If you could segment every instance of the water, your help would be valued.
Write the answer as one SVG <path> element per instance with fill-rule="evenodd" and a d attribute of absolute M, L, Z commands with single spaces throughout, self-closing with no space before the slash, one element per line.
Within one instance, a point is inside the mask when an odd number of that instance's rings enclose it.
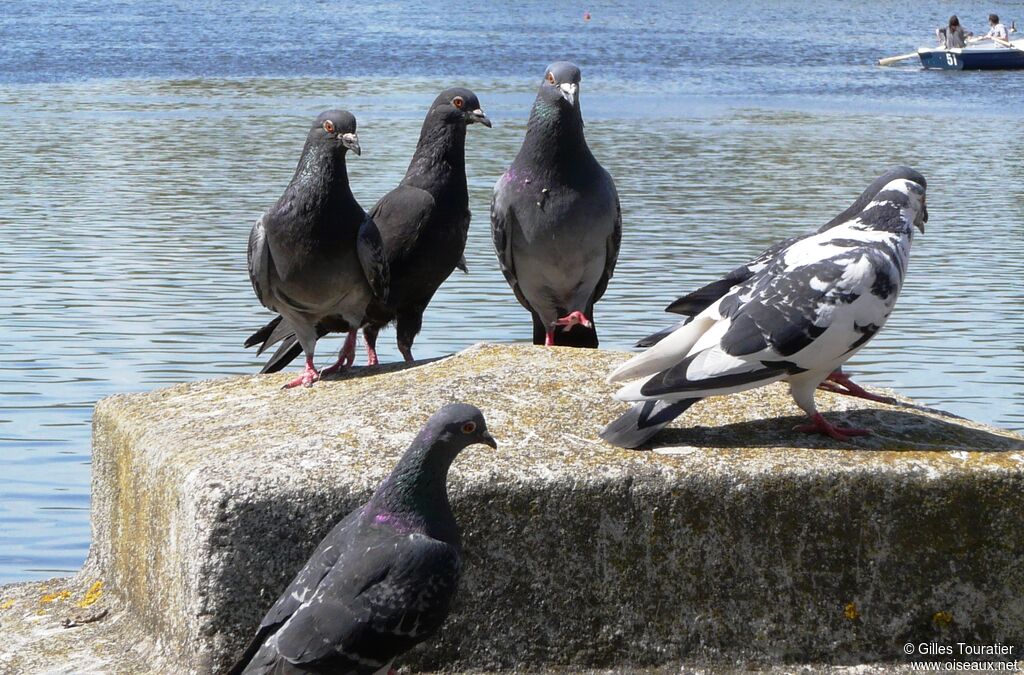
<path fill-rule="evenodd" d="M 922 11 L 908 3 L 880 3 L 864 10 L 845 3 L 816 3 L 815 9 L 759 3 L 664 8 L 648 2 L 589 3 L 593 21 L 582 22 L 582 4 L 556 8 L 532 0 L 499 9 L 435 2 L 352 7 L 337 3 L 215 3 L 78 3 L 7 2 L 0 17 L 0 470 L 0 582 L 75 571 L 88 549 L 90 415 L 97 398 L 190 380 L 255 372 L 260 362 L 239 343 L 270 316 L 253 298 L 244 262 L 249 227 L 290 178 L 310 119 L 321 110 L 341 104 L 357 113 L 364 155 L 349 162 L 355 193 L 367 209 L 399 180 L 409 159 L 424 109 L 442 87 L 457 83 L 474 87 L 496 128 L 470 128 L 467 154 L 474 219 L 467 253 L 470 275 L 454 274 L 434 299 L 414 351 L 421 358 L 453 352 L 480 340 L 528 340 L 531 326 L 504 283 L 491 250 L 487 217 L 490 189 L 517 149 L 534 91 L 547 61 L 572 58 L 584 68 L 582 99 L 591 148 L 618 181 L 626 232 L 615 278 L 597 312 L 603 345 L 618 349 L 671 320 L 661 307 L 782 237 L 814 229 L 842 209 L 889 163 L 910 163 L 929 177 L 929 230 L 916 239 L 908 282 L 889 326 L 849 367 L 865 385 L 891 386 L 930 405 L 1009 428 L 1024 429 L 1024 233 L 1024 167 L 1017 143 L 1024 137 L 1022 73 L 924 73 L 913 64 L 884 70 L 870 65 L 878 57 L 911 51 L 955 10 L 968 27 L 979 31 L 990 8 L 974 2 Z M 382 359 L 398 359 L 390 330 L 381 336 Z M 1000 10 L 1024 25 L 1024 3 Z M 319 352 L 325 361 L 338 344 L 331 340 Z"/>

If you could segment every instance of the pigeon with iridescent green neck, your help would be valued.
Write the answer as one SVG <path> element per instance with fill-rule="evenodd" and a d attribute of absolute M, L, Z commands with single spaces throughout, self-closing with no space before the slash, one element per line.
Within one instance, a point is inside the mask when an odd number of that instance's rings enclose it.
<path fill-rule="evenodd" d="M 597 348 L 599 344 L 592 311 L 606 290 L 618 258 L 622 229 L 621 210 L 613 179 L 592 154 L 586 142 L 579 98 L 581 74 L 579 68 L 568 62 L 556 62 L 548 68 L 533 106 L 520 152 L 495 186 L 491 206 L 492 239 L 502 272 L 520 304 L 532 314 L 534 344 Z"/>
<path fill-rule="evenodd" d="M 460 534 L 448 500 L 446 484 L 449 467 L 461 450 L 476 443 L 497 447 L 480 410 L 466 403 L 446 405 L 429 419 L 398 463 L 366 504 L 347 515 L 322 541 L 309 560 L 262 620 L 259 630 L 230 674 L 350 673 L 359 675 L 389 672 L 394 659 L 437 632 L 445 620 L 458 585 L 462 566 Z"/>
<path fill-rule="evenodd" d="M 248 250 L 248 268 L 253 289 L 262 305 L 281 315 L 245 341 L 246 346 L 260 345 L 260 350 L 292 333 L 306 356 L 305 371 L 284 387 L 310 386 L 324 375 L 346 368 L 354 362 L 356 332 L 367 320 L 370 303 L 387 294 L 387 259 L 382 255 L 380 238 L 375 230 L 365 226 L 365 212 L 352 194 L 345 165 L 348 150 L 360 154 L 355 117 L 345 110 L 331 110 L 321 113 L 313 122 L 292 180 L 278 200 L 251 229 Z M 314 365 L 314 348 L 321 334 L 318 326 L 328 318 L 349 334 L 335 364 L 319 372 Z"/>

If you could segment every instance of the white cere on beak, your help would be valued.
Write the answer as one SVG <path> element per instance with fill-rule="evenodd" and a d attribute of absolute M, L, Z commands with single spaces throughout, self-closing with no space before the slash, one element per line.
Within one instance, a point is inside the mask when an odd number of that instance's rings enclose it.
<path fill-rule="evenodd" d="M 562 97 L 571 105 L 574 105 L 578 93 L 579 85 L 575 83 L 563 83 L 558 86 L 562 93 Z"/>

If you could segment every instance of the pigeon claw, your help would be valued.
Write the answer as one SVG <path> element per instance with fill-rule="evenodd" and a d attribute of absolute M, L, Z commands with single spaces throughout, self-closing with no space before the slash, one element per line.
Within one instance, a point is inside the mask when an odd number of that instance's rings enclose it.
<path fill-rule="evenodd" d="M 811 424 L 802 425 L 798 425 L 795 429 L 802 432 L 809 433 L 820 433 L 840 441 L 847 441 L 856 436 L 866 436 L 871 434 L 871 430 L 832 425 L 819 413 L 815 413 L 811 418 Z"/>
<path fill-rule="evenodd" d="M 355 359 L 357 332 L 356 330 L 350 330 L 342 347 L 339 353 L 338 360 L 332 365 L 322 370 L 320 374 L 321 378 L 326 376 L 346 369 L 354 365 Z"/>
<path fill-rule="evenodd" d="M 282 389 L 288 389 L 300 386 L 308 388 L 312 387 L 313 383 L 320 379 L 320 374 L 314 369 L 307 368 L 302 374 L 283 386 Z"/>
<path fill-rule="evenodd" d="M 578 324 L 588 328 L 592 326 L 591 321 L 581 312 L 576 310 L 563 317 L 560 318 L 555 321 L 555 325 L 563 327 L 567 330 Z"/>
<path fill-rule="evenodd" d="M 895 399 L 891 397 L 874 394 L 864 389 L 855 383 L 844 373 L 840 370 L 836 370 L 827 377 L 825 382 L 820 384 L 819 388 L 823 390 L 854 397 L 891 405 L 896 403 Z"/>

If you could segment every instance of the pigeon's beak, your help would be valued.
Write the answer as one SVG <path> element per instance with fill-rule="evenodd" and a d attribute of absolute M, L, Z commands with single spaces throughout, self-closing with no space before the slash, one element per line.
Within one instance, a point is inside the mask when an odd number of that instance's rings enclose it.
<path fill-rule="evenodd" d="M 341 136 L 342 142 L 345 147 L 353 151 L 357 155 L 361 155 L 361 149 L 358 137 L 356 133 L 346 133 Z"/>
<path fill-rule="evenodd" d="M 490 433 L 485 431 L 481 436 L 481 442 L 493 448 L 493 449 L 497 449 L 497 442 Z"/>
<path fill-rule="evenodd" d="M 922 215 L 923 217 L 922 222 L 919 226 L 920 232 L 924 233 L 924 223 L 928 221 L 928 212 L 925 198 L 922 198 L 922 211 L 923 211 Z"/>
<path fill-rule="evenodd" d="M 559 85 L 559 89 L 563 98 L 568 102 L 570 106 L 574 106 L 578 95 L 579 87 L 579 83 L 563 83 Z"/>
<path fill-rule="evenodd" d="M 492 123 L 483 111 L 482 109 L 478 108 L 468 114 L 469 123 L 479 123 L 489 128 L 492 128 Z"/>

